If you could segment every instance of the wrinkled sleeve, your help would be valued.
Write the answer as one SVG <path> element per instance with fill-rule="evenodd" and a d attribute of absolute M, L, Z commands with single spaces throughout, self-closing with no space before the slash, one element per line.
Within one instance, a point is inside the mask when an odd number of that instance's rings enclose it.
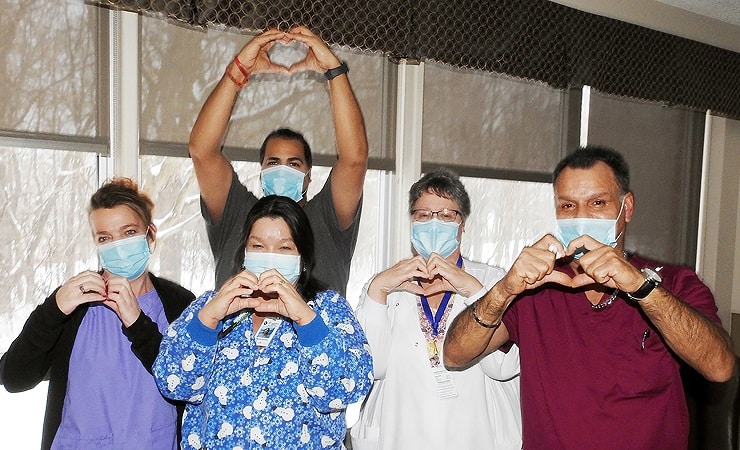
<path fill-rule="evenodd" d="M 385 378 L 387 368 L 392 344 L 391 334 L 392 326 L 392 321 L 390 315 L 390 309 L 387 304 L 383 305 L 372 300 L 367 293 L 369 283 L 364 286 L 356 311 L 357 318 L 367 337 L 372 356 L 373 368 L 375 379 L 381 379 Z"/>
<path fill-rule="evenodd" d="M 369 390 L 372 382 L 372 362 L 365 335 L 345 298 L 333 291 L 327 291 L 317 295 L 314 306 L 317 316 L 312 322 L 303 326 L 294 325 L 300 346 L 299 371 L 314 408 L 319 412 L 326 413 L 343 410 L 348 404 L 360 401 Z"/>
<path fill-rule="evenodd" d="M 134 354 L 141 362 L 146 369 L 151 373 L 152 369 L 152 365 L 158 353 L 159 348 L 161 344 L 162 336 L 156 323 L 142 311 L 136 321 L 127 328 L 122 326 L 123 334 L 128 338 L 131 343 L 131 349 Z"/>
<path fill-rule="evenodd" d="M 714 297 L 710 289 L 698 276 L 694 271 L 684 267 L 676 267 L 672 273 L 665 280 L 664 287 L 675 296 L 696 309 L 709 319 L 721 325 L 721 321 L 718 315 L 718 311 Z"/>
<path fill-rule="evenodd" d="M 212 330 L 201 323 L 197 316 L 198 312 L 208 300 L 214 296 L 215 292 L 211 291 L 204 294 L 193 302 L 167 329 L 163 335 L 158 356 L 155 360 L 153 368 L 154 378 L 161 393 L 168 398 L 197 404 L 201 402 L 204 396 L 205 381 L 213 369 L 213 363 L 217 349 L 217 335 L 220 329 Z"/>
<path fill-rule="evenodd" d="M 488 355 L 479 362 L 480 367 L 487 376 L 495 380 L 502 381 L 508 380 L 520 374 L 520 365 L 519 350 L 516 344 L 512 344 L 508 351 L 497 350 Z"/>
<path fill-rule="evenodd" d="M 0 382 L 10 392 L 20 392 L 31 389 L 44 379 L 50 367 L 52 358 L 52 352 L 69 319 L 58 307 L 56 303 L 56 291 L 31 313 L 21 332 L 0 360 Z"/>

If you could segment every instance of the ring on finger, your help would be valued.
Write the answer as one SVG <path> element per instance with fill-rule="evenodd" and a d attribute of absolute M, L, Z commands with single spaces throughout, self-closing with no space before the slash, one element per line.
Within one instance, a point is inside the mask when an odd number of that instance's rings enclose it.
<path fill-rule="evenodd" d="M 84 286 L 85 285 L 81 284 L 80 283 L 79 288 L 82 294 L 83 293 L 84 295 L 85 291 Z"/>

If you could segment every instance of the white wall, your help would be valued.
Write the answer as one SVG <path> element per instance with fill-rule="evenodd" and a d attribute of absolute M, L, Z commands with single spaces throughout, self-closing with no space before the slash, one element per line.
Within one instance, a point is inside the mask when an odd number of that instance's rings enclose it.
<path fill-rule="evenodd" d="M 707 126 L 705 168 L 705 179 L 700 234 L 700 247 L 698 255 L 698 271 L 715 294 L 723 322 L 729 330 L 731 323 L 731 313 L 740 313 L 740 121 L 709 116 Z"/>

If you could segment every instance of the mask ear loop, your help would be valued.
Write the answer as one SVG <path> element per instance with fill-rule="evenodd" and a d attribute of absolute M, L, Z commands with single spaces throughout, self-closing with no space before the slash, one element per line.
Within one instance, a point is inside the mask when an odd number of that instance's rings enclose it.
<path fill-rule="evenodd" d="M 622 197 L 620 209 L 618 215 L 615 219 L 615 228 L 618 221 L 619 219 L 623 210 L 626 195 L 622 196 Z M 615 237 L 614 242 L 616 243 L 620 239 L 624 232 L 624 229 L 620 231 L 620 233 Z"/>
<path fill-rule="evenodd" d="M 309 188 L 311 180 L 311 168 L 309 168 L 309 170 L 305 173 L 304 174 L 304 180 L 307 178 L 309 182 L 306 186 L 305 190 L 302 191 L 302 193 L 301 200 L 306 199 L 307 192 Z"/>

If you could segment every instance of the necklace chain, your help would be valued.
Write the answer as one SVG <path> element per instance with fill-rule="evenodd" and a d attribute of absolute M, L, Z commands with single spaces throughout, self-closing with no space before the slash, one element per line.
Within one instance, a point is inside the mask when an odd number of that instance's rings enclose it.
<path fill-rule="evenodd" d="M 594 304 L 591 305 L 592 309 L 597 310 L 602 310 L 604 309 L 613 303 L 617 296 L 619 292 L 619 289 L 614 289 L 614 290 L 609 298 L 606 302 L 601 302 L 594 305 Z M 626 260 L 628 257 L 627 253 L 623 251 L 623 255 Z"/>
<path fill-rule="evenodd" d="M 613 303 L 617 296 L 619 292 L 619 289 L 614 289 L 614 290 L 609 298 L 606 302 L 601 302 L 597 304 L 593 304 L 591 305 L 592 309 L 597 310 L 602 310 L 604 309 Z"/>

